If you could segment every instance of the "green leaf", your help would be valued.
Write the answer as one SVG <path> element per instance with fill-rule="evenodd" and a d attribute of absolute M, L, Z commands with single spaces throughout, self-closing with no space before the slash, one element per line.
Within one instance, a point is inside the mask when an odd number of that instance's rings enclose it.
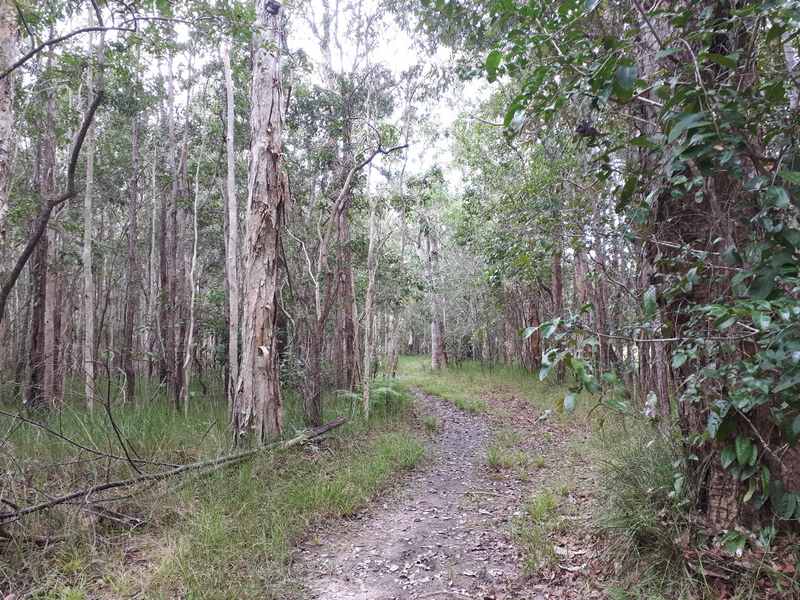
<path fill-rule="evenodd" d="M 777 175 L 793 184 L 800 185 L 800 172 L 794 171 L 783 170 L 777 172 Z"/>
<path fill-rule="evenodd" d="M 736 70 L 737 66 L 737 61 L 729 56 L 724 56 L 716 54 L 710 53 L 700 53 L 698 56 L 698 60 L 708 60 L 726 68 L 732 70 Z"/>
<path fill-rule="evenodd" d="M 740 255 L 736 250 L 735 246 L 731 245 L 722 252 L 721 255 L 722 259 L 729 265 L 734 266 L 739 266 L 743 265 L 743 261 Z"/>
<path fill-rule="evenodd" d="M 492 81 L 496 78 L 497 67 L 498 67 L 502 58 L 502 53 L 498 50 L 494 50 L 489 53 L 486 59 L 485 64 L 485 68 L 487 72 L 489 80 Z"/>
<path fill-rule="evenodd" d="M 638 76 L 638 69 L 635 65 L 629 66 L 619 65 L 616 70 L 617 82 L 622 89 L 626 91 L 632 90 Z"/>
<path fill-rule="evenodd" d="M 773 389 L 773 393 L 779 393 L 783 391 L 793 387 L 798 384 L 800 384 L 800 372 L 795 371 L 794 373 L 784 373 L 781 377 L 777 386 Z"/>
<path fill-rule="evenodd" d="M 600 0 L 585 0 L 584 4 L 587 12 L 591 12 L 592 11 L 597 7 L 600 2 Z"/>
<path fill-rule="evenodd" d="M 545 355 L 542 360 L 542 366 L 539 375 L 540 380 L 544 380 L 547 376 L 552 368 L 568 353 L 564 351 L 559 353 L 554 350 L 552 350 Z"/>
<path fill-rule="evenodd" d="M 646 135 L 642 135 L 634 138 L 630 140 L 630 143 L 635 146 L 645 148 L 657 148 L 660 146 L 658 144 L 650 140 L 650 136 Z M 631 179 L 636 183 L 636 179 L 635 177 Z"/>
<path fill-rule="evenodd" d="M 789 195 L 785 188 L 778 186 L 772 186 L 767 189 L 767 195 L 771 205 L 779 209 L 787 208 L 791 203 Z"/>
<path fill-rule="evenodd" d="M 672 364 L 672 368 L 677 369 L 683 365 L 688 359 L 688 355 L 684 353 L 676 353 L 673 358 Z"/>
<path fill-rule="evenodd" d="M 638 183 L 638 179 L 635 175 L 627 179 L 621 191 L 620 196 L 620 205 L 624 206 L 631 197 L 635 191 L 636 187 Z"/>
<path fill-rule="evenodd" d="M 787 427 L 786 437 L 791 447 L 795 447 L 800 439 L 800 415 L 798 415 L 791 424 L 790 423 Z"/>
<path fill-rule="evenodd" d="M 714 436 L 717 441 L 720 442 L 728 438 L 732 434 L 735 423 L 735 420 L 730 417 L 724 419 L 718 428 L 716 435 Z"/>
<path fill-rule="evenodd" d="M 800 230 L 792 228 L 784 228 L 781 233 L 781 235 L 786 242 L 795 248 L 800 248 Z"/>
<path fill-rule="evenodd" d="M 553 320 L 545 323 L 541 325 L 541 331 L 542 337 L 546 339 L 550 337 L 557 329 L 561 322 L 561 318 L 557 318 Z"/>
<path fill-rule="evenodd" d="M 782 519 L 791 519 L 794 515 L 794 511 L 797 506 L 797 495 L 790 492 L 785 492 L 781 497 L 779 503 L 772 502 L 772 510 Z"/>
<path fill-rule="evenodd" d="M 607 398 L 603 398 L 603 403 L 610 408 L 619 412 L 626 414 L 631 415 L 632 413 L 627 403 L 618 399 L 606 397 Z"/>
<path fill-rule="evenodd" d="M 774 278 L 763 273 L 759 273 L 754 278 L 750 286 L 749 293 L 750 298 L 754 300 L 765 300 L 773 290 L 774 286 Z"/>
<path fill-rule="evenodd" d="M 766 41 L 768 43 L 779 37 L 784 33 L 786 29 L 786 25 L 774 22 L 772 22 L 770 27 L 767 32 Z"/>
<path fill-rule="evenodd" d="M 753 496 L 757 488 L 757 478 L 751 478 L 749 484 L 748 490 L 743 499 L 744 502 L 748 502 Z"/>
<path fill-rule="evenodd" d="M 563 406 L 566 411 L 570 413 L 574 413 L 576 407 L 577 401 L 577 393 L 571 392 L 564 397 Z"/>
<path fill-rule="evenodd" d="M 671 48 L 667 48 L 659 50 L 656 55 L 657 59 L 663 58 L 670 55 L 680 51 L 685 50 L 685 48 L 679 47 L 673 47 Z M 661 98 L 664 99 L 666 98 Z"/>
<path fill-rule="evenodd" d="M 643 310 L 646 316 L 653 316 L 658 311 L 657 298 L 657 292 L 655 286 L 650 285 L 644 293 L 642 302 Z"/>
<path fill-rule="evenodd" d="M 601 375 L 601 379 L 609 383 L 616 384 L 621 384 L 619 377 L 614 373 L 606 372 Z"/>
<path fill-rule="evenodd" d="M 681 136 L 686 130 L 709 124 L 709 121 L 702 120 L 704 115 L 701 113 L 689 113 L 680 120 L 671 130 L 668 137 L 667 142 L 671 144 Z"/>
<path fill-rule="evenodd" d="M 771 320 L 770 316 L 758 310 L 753 310 L 751 313 L 751 317 L 753 321 L 754 326 L 760 331 L 766 331 L 770 324 Z"/>
<path fill-rule="evenodd" d="M 168 16 L 172 15 L 171 5 L 169 0 L 156 0 L 155 3 L 156 7 L 160 13 Z"/>
<path fill-rule="evenodd" d="M 533 327 L 529 327 L 524 330 L 522 334 L 523 339 L 528 339 L 533 333 L 539 329 L 539 328 L 540 327 L 537 326 Z"/>
<path fill-rule="evenodd" d="M 721 453 L 720 457 L 722 466 L 725 469 L 729 468 L 731 464 L 735 461 L 736 455 L 734 446 L 726 446 Z"/>
<path fill-rule="evenodd" d="M 715 437 L 722 419 L 718 412 L 711 410 L 709 412 L 707 426 L 706 428 L 709 434 L 713 437 Z"/>
<path fill-rule="evenodd" d="M 727 328 L 731 326 L 739 320 L 739 315 L 724 315 L 715 320 L 714 328 L 722 330 Z"/>
<path fill-rule="evenodd" d="M 742 435 L 737 435 L 735 439 L 735 449 L 737 462 L 742 468 L 748 465 L 751 453 L 752 442 L 750 438 Z"/>

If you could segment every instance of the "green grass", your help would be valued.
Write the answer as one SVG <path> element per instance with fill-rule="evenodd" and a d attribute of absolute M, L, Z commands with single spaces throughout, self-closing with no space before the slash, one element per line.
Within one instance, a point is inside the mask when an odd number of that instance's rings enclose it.
<path fill-rule="evenodd" d="M 438 425 L 438 421 L 436 416 L 427 415 L 422 417 L 422 421 L 425 427 L 430 431 L 435 431 Z"/>
<path fill-rule="evenodd" d="M 541 493 L 533 497 L 523 506 L 522 515 L 511 522 L 511 534 L 515 541 L 519 544 L 525 555 L 524 569 L 528 572 L 535 572 L 555 560 L 556 556 L 553 545 L 549 535 L 554 528 L 558 503 L 557 497 L 551 489 L 545 488 Z"/>
<path fill-rule="evenodd" d="M 521 447 L 522 436 L 521 432 L 506 428 L 503 428 L 497 435 L 496 441 L 489 445 L 487 449 L 487 463 L 491 469 L 510 469 L 515 468 L 519 469 L 522 474 L 533 461 Z"/>
<path fill-rule="evenodd" d="M 370 423 L 363 422 L 360 405 L 331 394 L 326 403 L 326 421 L 345 413 L 351 420 L 319 443 L 282 452 L 265 452 L 250 460 L 206 475 L 194 474 L 117 494 L 116 502 L 101 505 L 145 520 L 146 525 L 131 532 L 113 521 L 67 506 L 28 516 L 11 531 L 33 535 L 58 534 L 64 538 L 39 550 L 21 541 L 0 546 L 0 581 L 10 581 L 19 589 L 38 590 L 36 598 L 125 598 L 144 593 L 147 598 L 283 598 L 291 594 L 297 581 L 288 568 L 291 549 L 323 524 L 354 513 L 386 489 L 402 471 L 414 468 L 425 456 L 425 446 L 414 429 L 405 385 L 380 381 Z M 26 505 L 43 498 L 42 489 L 52 496 L 95 483 L 131 476 L 134 472 L 125 461 L 103 458 L 86 461 L 91 455 L 35 427 L 5 418 L 0 466 L 9 474 L 2 495 Z M 158 399 L 112 405 L 112 414 L 128 452 L 162 462 L 185 463 L 230 452 L 225 399 L 197 401 L 186 416 Z M 79 398 L 40 418 L 43 424 L 84 445 L 118 455 L 125 455 L 102 405 L 89 417 Z M 302 429 L 296 399 L 289 393 L 285 394 L 287 437 Z M 131 547 L 142 560 L 140 569 L 128 564 Z M 149 464 L 140 468 L 156 472 L 165 468 Z"/>
<path fill-rule="evenodd" d="M 204 485 L 204 498 L 196 513 L 191 514 L 170 547 L 155 579 L 157 586 L 166 588 L 178 580 L 186 597 L 217 599 L 254 597 L 265 598 L 280 598 L 291 591 L 293 585 L 288 568 L 292 548 L 312 530 L 328 520 L 352 514 L 391 481 L 394 473 L 415 467 L 424 456 L 424 445 L 408 431 L 382 432 L 370 440 L 332 458 L 326 457 L 321 461 L 314 456 L 288 462 L 280 455 L 265 457 L 233 473 L 224 473 Z"/>
<path fill-rule="evenodd" d="M 503 409 L 492 405 L 491 396 L 498 391 L 512 395 L 529 404 L 534 411 L 554 410 L 567 392 L 563 385 L 555 384 L 552 378 L 543 382 L 539 381 L 538 374 L 531 374 L 516 368 L 497 366 L 491 368 L 481 367 L 478 363 L 466 362 L 457 367 L 447 367 L 435 371 L 430 369 L 428 358 L 423 356 L 405 356 L 400 359 L 398 372 L 406 378 L 409 383 L 420 386 L 427 392 L 449 400 L 461 409 L 477 412 L 492 412 L 499 416 L 511 416 Z M 579 406 L 578 412 L 581 416 L 586 414 L 595 401 L 587 397 Z M 570 418 L 553 411 L 552 418 L 559 422 Z"/>

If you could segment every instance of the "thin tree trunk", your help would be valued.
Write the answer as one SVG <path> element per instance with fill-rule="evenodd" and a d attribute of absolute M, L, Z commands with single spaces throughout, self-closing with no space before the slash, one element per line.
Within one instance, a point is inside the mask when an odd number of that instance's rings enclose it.
<path fill-rule="evenodd" d="M 125 376 L 125 398 L 129 401 L 134 400 L 136 376 L 133 366 L 134 339 L 133 335 L 134 327 L 134 318 L 137 307 L 137 251 L 138 224 L 137 220 L 138 202 L 139 159 L 138 152 L 138 114 L 134 113 L 132 120 L 131 143 L 131 192 L 129 214 L 129 236 L 127 268 L 127 279 L 124 312 L 124 319 L 121 349 L 121 366 Z M 139 62 L 139 52 L 137 49 L 136 63 L 137 69 Z"/>
<path fill-rule="evenodd" d="M 178 175 L 178 193 L 176 197 L 176 213 L 177 235 L 175 248 L 176 276 L 175 296 L 176 300 L 176 345 L 174 353 L 176 370 L 175 391 L 176 407 L 188 399 L 189 380 L 187 370 L 191 366 L 189 348 L 192 342 L 190 334 L 193 306 L 193 296 L 189 288 L 189 283 L 186 247 L 187 211 L 179 205 L 188 202 L 189 195 L 188 180 L 188 138 L 191 102 L 191 85 L 187 89 L 184 126 Z M 184 410 L 187 415 L 188 405 L 184 405 Z M 191 76 L 191 61 L 188 68 Z"/>
<path fill-rule="evenodd" d="M 177 272 L 178 232 L 177 215 L 178 211 L 179 175 L 177 170 L 176 145 L 174 126 L 175 116 L 174 95 L 173 57 L 170 53 L 168 60 L 168 166 L 172 179 L 172 186 L 168 202 L 169 206 L 164 223 L 165 257 L 165 270 L 162 274 L 162 308 L 162 326 L 164 330 L 163 342 L 165 387 L 168 402 L 178 408 L 177 370 L 176 355 L 177 341 L 176 337 L 177 313 Z"/>
<path fill-rule="evenodd" d="M 564 308 L 563 297 L 563 278 L 561 248 L 560 240 L 553 254 L 552 277 L 553 307 L 553 317 L 558 317 Z M 563 361 L 559 361 L 557 367 L 557 382 L 563 383 L 566 377 L 565 366 Z"/>
<path fill-rule="evenodd" d="M 277 348 L 278 283 L 280 276 L 280 248 L 282 215 L 288 194 L 288 180 L 282 165 L 282 139 L 285 115 L 281 65 L 282 32 L 283 6 L 275 0 L 254 0 L 257 28 L 251 88 L 251 153 L 248 176 L 248 210 L 245 240 L 244 307 L 242 329 L 242 361 L 232 422 L 235 439 L 254 437 L 260 441 L 281 435 L 283 422 L 283 412 L 279 378 L 279 359 Z"/>
<path fill-rule="evenodd" d="M 239 289 L 237 263 L 238 235 L 238 213 L 235 180 L 234 128 L 235 108 L 234 89 L 230 61 L 230 50 L 226 49 L 223 55 L 225 74 L 227 102 L 227 120 L 226 139 L 227 171 L 226 188 L 227 192 L 226 247 L 226 280 L 228 295 L 228 315 L 229 319 L 228 334 L 228 393 L 229 419 L 233 414 L 235 393 L 239 375 L 238 339 L 239 333 Z"/>
<path fill-rule="evenodd" d="M 14 95 L 14 79 L 12 74 L 0 80 L 0 273 L 4 268 L 6 241 L 5 220 L 9 210 L 9 203 L 12 175 L 12 149 L 14 141 L 13 103 Z M 0 73 L 12 64 L 16 53 L 16 42 L 18 38 L 17 13 L 14 6 L 9 0 L 0 0 Z M 6 347 L 5 338 L 5 323 L 0 314 L 0 402 L 2 402 L 5 376 Z"/>
<path fill-rule="evenodd" d="M 187 318 L 188 323 L 184 353 L 183 368 L 183 392 L 184 414 L 188 416 L 190 396 L 191 366 L 194 354 L 193 347 L 195 320 L 195 305 L 196 293 L 195 272 L 197 260 L 198 236 L 198 222 L 197 217 L 200 188 L 200 159 L 198 159 L 196 167 L 195 182 L 192 217 L 192 250 L 189 263 L 188 279 L 189 295 L 188 313 Z M 204 138 L 199 155 L 203 155 Z"/>
<path fill-rule="evenodd" d="M 415 243 L 417 253 L 422 269 L 423 277 L 428 287 L 429 304 L 431 313 L 431 368 L 436 369 L 447 366 L 448 359 L 446 351 L 444 338 L 445 328 L 441 303 L 437 289 L 440 278 L 438 271 L 438 242 L 429 219 L 425 215 L 420 215 L 420 231 Z"/>
<path fill-rule="evenodd" d="M 395 379 L 400 355 L 401 319 L 403 307 L 398 300 L 392 313 L 392 324 L 393 328 L 390 339 L 390 352 L 389 356 L 390 368 L 390 376 Z M 401 200 L 400 217 L 400 261 L 405 264 L 407 230 L 406 225 L 404 186 L 404 176 L 408 162 L 408 150 L 404 150 L 403 164 L 398 177 L 398 196 Z M 408 91 L 406 99 L 403 144 L 407 146 L 409 138 L 412 109 L 412 103 L 417 87 L 414 87 Z M 403 294 L 402 284 L 398 282 L 396 290 L 396 297 L 399 301 Z"/>
<path fill-rule="evenodd" d="M 378 202 L 370 191 L 372 167 L 371 163 L 368 167 L 366 182 L 366 194 L 370 210 L 369 225 L 369 242 L 367 262 L 368 284 L 365 301 L 364 318 L 364 353 L 363 404 L 365 419 L 369 419 L 371 404 L 371 387 L 373 352 L 374 343 L 373 320 L 376 280 L 379 260 L 377 244 L 378 231 L 377 214 Z"/>
<path fill-rule="evenodd" d="M 158 149 L 157 138 L 153 144 L 153 153 L 150 185 L 152 197 L 150 231 L 150 248 L 148 264 L 147 315 L 148 326 L 146 332 L 146 343 L 145 347 L 148 351 L 148 368 L 147 372 L 148 380 L 153 377 L 154 369 L 154 357 L 158 351 L 156 345 L 160 337 L 161 326 L 159 319 L 159 311 L 155 308 L 158 291 L 158 276 L 161 263 L 156 259 L 157 248 L 160 242 L 160 237 L 156 233 L 157 229 L 156 222 L 157 216 L 161 215 L 156 176 Z"/>
<path fill-rule="evenodd" d="M 83 300 L 84 334 L 82 355 L 86 405 L 89 413 L 93 413 L 94 407 L 94 334 L 94 283 L 92 269 L 93 205 L 94 171 L 95 127 L 93 122 L 87 134 L 86 151 L 86 181 L 83 218 L 84 222 L 84 232 L 82 254 L 84 287 L 83 294 Z M 94 36 L 90 32 L 89 39 L 89 65 L 87 71 L 87 109 L 93 95 L 93 60 Z M 93 26 L 94 20 L 94 11 L 89 9 L 89 27 Z"/>
<path fill-rule="evenodd" d="M 53 381 L 53 364 L 52 295 L 48 298 L 48 291 L 52 293 L 52 286 L 47 285 L 52 278 L 49 274 L 51 247 L 54 240 L 52 229 L 47 227 L 35 254 L 34 262 L 32 266 L 34 311 L 31 330 L 31 342 L 29 358 L 30 379 L 26 403 L 29 409 L 39 409 L 44 406 L 49 406 L 52 401 Z M 54 118 L 55 104 L 52 93 L 47 92 L 46 99 L 44 141 L 42 145 L 41 160 L 39 190 L 46 203 L 51 200 L 55 192 L 55 129 Z M 48 68 L 52 63 L 52 56 L 48 60 Z"/>

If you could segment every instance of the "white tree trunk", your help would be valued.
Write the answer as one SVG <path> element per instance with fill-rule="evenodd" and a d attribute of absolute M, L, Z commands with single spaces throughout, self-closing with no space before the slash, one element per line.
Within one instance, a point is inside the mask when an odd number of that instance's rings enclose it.
<path fill-rule="evenodd" d="M 378 252 L 377 199 L 372 195 L 370 187 L 371 181 L 372 163 L 368 167 L 366 182 L 366 194 L 370 208 L 369 231 L 369 242 L 367 263 L 368 279 L 368 284 L 365 301 L 364 318 L 364 362 L 363 385 L 363 404 L 365 419 L 369 419 L 371 404 L 371 391 L 372 365 L 374 342 L 373 321 L 375 290 L 378 265 Z"/>
<path fill-rule="evenodd" d="M 95 135 L 95 125 L 93 121 L 87 134 L 86 147 L 86 181 L 83 212 L 84 228 L 82 255 L 84 287 L 83 297 L 84 334 L 82 355 L 85 387 L 85 394 L 87 410 L 91 414 L 94 409 L 94 365 L 93 356 L 95 332 L 94 325 L 94 284 L 92 270 L 93 204 Z M 94 92 L 93 87 L 93 79 L 94 75 L 92 57 L 94 42 L 92 33 L 89 33 L 89 65 L 87 71 L 87 82 L 86 86 L 87 106 L 92 102 Z M 89 9 L 89 28 L 94 25 L 94 11 Z"/>
<path fill-rule="evenodd" d="M 13 136 L 13 106 L 14 88 L 13 75 L 9 75 L 0 80 L 0 272 L 2 272 L 5 255 L 5 219 L 9 209 L 9 200 L 11 184 L 11 171 Z M 11 65 L 16 54 L 16 43 L 18 36 L 17 16 L 13 4 L 8 0 L 0 0 L 0 74 Z M 2 397 L 6 351 L 3 315 L 0 313 L 0 400 Z"/>
<path fill-rule="evenodd" d="M 235 179 L 234 128 L 235 105 L 233 84 L 230 61 L 230 50 L 226 49 L 223 55 L 227 97 L 227 125 L 226 142 L 227 164 L 227 220 L 226 243 L 226 277 L 228 294 L 229 316 L 228 351 L 229 373 L 228 391 L 229 415 L 233 414 L 234 399 L 239 376 L 238 340 L 240 321 L 239 314 L 239 288 L 237 262 L 238 238 L 238 216 Z"/>

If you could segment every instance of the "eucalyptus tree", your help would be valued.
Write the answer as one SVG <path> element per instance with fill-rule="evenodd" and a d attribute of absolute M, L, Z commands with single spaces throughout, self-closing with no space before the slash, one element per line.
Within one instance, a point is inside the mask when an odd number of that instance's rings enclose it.
<path fill-rule="evenodd" d="M 255 0 L 256 26 L 254 69 L 250 92 L 251 149 L 248 176 L 248 205 L 247 224 L 244 241 L 245 255 L 243 290 L 242 350 L 241 367 L 231 421 L 235 438 L 254 437 L 259 441 L 280 435 L 283 427 L 283 409 L 280 386 L 277 341 L 278 292 L 280 276 L 280 254 L 282 221 L 288 193 L 288 179 L 283 167 L 282 142 L 285 116 L 281 53 L 284 46 L 284 6 L 275 0 Z"/>

